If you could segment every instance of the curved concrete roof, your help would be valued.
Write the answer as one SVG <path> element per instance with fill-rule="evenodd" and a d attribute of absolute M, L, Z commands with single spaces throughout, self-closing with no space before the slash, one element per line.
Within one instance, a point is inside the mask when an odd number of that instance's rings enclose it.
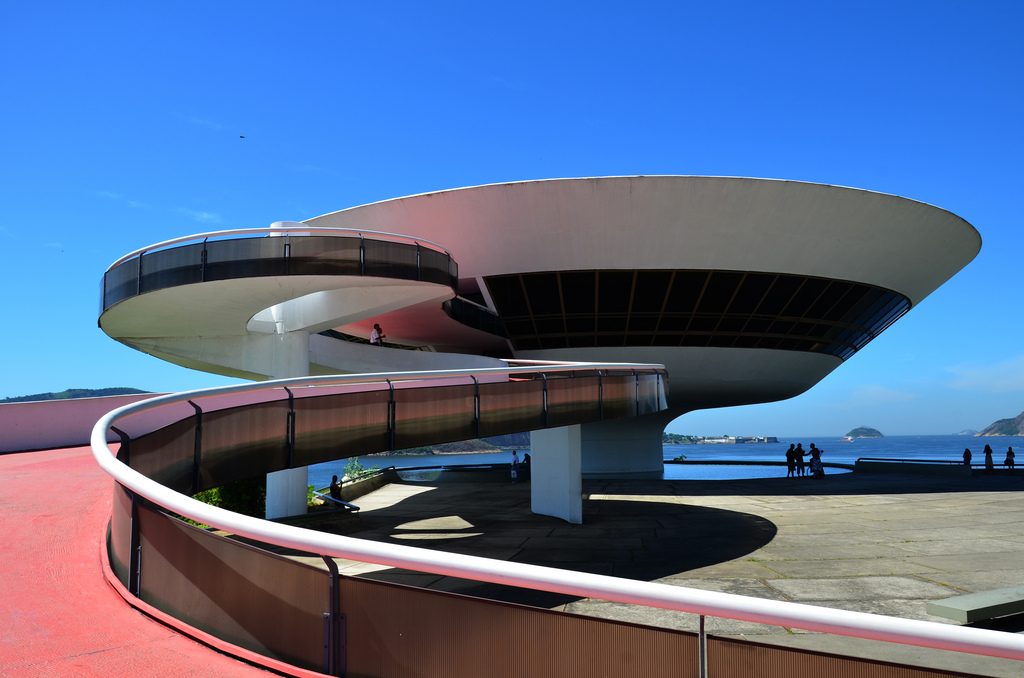
<path fill-rule="evenodd" d="M 413 195 L 346 209 L 308 220 L 310 225 L 388 230 L 419 235 L 443 243 L 460 264 L 460 277 L 571 269 L 720 269 L 794 273 L 863 282 L 901 292 L 916 304 L 976 256 L 982 242 L 977 231 L 963 219 L 941 208 L 893 195 L 828 185 L 769 179 L 684 176 L 635 176 L 545 180 L 496 184 Z"/>

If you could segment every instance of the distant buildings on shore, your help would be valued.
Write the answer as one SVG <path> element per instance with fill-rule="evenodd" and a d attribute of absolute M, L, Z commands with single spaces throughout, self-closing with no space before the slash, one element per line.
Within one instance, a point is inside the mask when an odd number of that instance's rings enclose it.
<path fill-rule="evenodd" d="M 663 433 L 663 443 L 668 444 L 736 444 L 759 443 L 778 443 L 778 438 L 775 436 L 730 436 L 728 435 L 708 437 L 669 433 Z"/>

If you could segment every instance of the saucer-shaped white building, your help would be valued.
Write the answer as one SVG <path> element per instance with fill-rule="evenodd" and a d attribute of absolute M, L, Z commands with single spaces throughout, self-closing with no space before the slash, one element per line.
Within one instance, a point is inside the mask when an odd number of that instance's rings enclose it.
<path fill-rule="evenodd" d="M 637 176 L 528 181 L 433 192 L 349 208 L 302 222 L 276 222 L 280 236 L 218 241 L 216 234 L 200 234 L 185 245 L 173 240 L 124 257 L 107 272 L 100 326 L 113 337 L 140 350 L 192 368 L 256 379 L 320 374 L 495 367 L 502 359 L 658 363 L 668 367 L 667 409 L 643 416 L 581 424 L 575 440 L 541 442 L 542 446 L 580 445 L 583 474 L 661 473 L 661 434 L 667 422 L 691 410 L 773 401 L 793 397 L 810 388 L 971 261 L 981 247 L 979 234 L 967 221 L 945 210 L 898 196 L 827 185 L 764 179 L 673 176 Z M 384 348 L 364 343 L 374 322 L 387 334 Z"/>

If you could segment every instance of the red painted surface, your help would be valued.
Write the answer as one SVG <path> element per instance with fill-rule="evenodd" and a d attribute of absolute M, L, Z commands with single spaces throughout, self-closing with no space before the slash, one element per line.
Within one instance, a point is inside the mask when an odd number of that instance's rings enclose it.
<path fill-rule="evenodd" d="M 267 676 L 272 674 L 217 652 L 166 627 L 127 605 L 105 581 L 99 553 L 109 516 L 113 482 L 95 465 L 88 447 L 0 455 L 0 676 Z"/>

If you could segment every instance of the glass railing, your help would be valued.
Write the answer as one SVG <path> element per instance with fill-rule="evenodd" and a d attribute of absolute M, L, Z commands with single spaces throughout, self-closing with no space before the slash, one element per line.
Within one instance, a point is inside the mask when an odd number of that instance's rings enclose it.
<path fill-rule="evenodd" d="M 500 316 L 483 307 L 459 297 L 443 302 L 442 307 L 446 314 L 454 320 L 475 329 L 504 338 L 509 336 Z"/>
<path fill-rule="evenodd" d="M 367 453 L 658 411 L 667 407 L 665 372 L 662 366 L 618 364 L 544 364 L 494 369 L 306 378 L 231 387 L 160 397 L 110 413 L 94 429 L 94 455 L 117 480 L 108 543 L 110 569 L 127 595 L 238 646 L 304 668 L 328 671 L 333 664 L 324 658 L 324 642 L 332 647 L 333 621 L 324 626 L 338 582 L 322 570 L 226 539 L 178 520 L 176 515 L 191 516 L 196 505 L 226 516 L 244 517 L 198 503 L 187 496 L 212 487 L 278 470 Z M 109 430 L 121 439 L 115 458 L 105 442 Z M 217 519 L 200 521 L 215 526 Z"/>
<path fill-rule="evenodd" d="M 268 228 L 218 232 L 192 236 L 154 245 L 121 258 L 110 267 L 103 277 L 101 307 L 103 311 L 126 299 L 153 291 L 184 285 L 221 280 L 271 276 L 345 275 L 382 277 L 431 282 L 457 289 L 458 267 L 447 250 L 423 240 L 378 232 L 359 232 L 346 229 Z"/>

